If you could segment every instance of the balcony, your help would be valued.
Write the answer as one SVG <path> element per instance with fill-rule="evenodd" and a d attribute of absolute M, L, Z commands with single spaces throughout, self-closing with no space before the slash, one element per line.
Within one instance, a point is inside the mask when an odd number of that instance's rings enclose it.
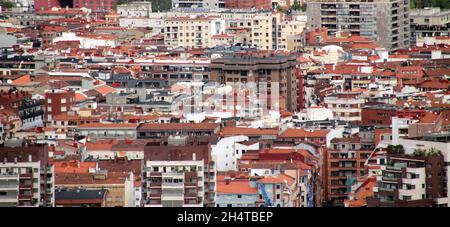
<path fill-rule="evenodd" d="M 178 172 L 173 172 L 171 173 L 164 173 L 162 174 L 162 178 L 171 178 L 180 179 L 184 179 L 184 174 L 183 172 L 177 173 Z"/>
<path fill-rule="evenodd" d="M 148 198 L 153 199 L 160 199 L 161 198 L 161 194 L 150 194 L 149 193 Z"/>
<path fill-rule="evenodd" d="M 167 189 L 174 188 L 184 188 L 184 183 L 162 183 L 161 187 Z"/>
<path fill-rule="evenodd" d="M 197 193 L 186 193 L 185 192 L 184 197 L 188 199 L 193 199 L 198 197 Z"/>
<path fill-rule="evenodd" d="M 186 183 L 185 182 L 184 187 L 189 188 L 197 188 L 197 183 Z"/>
<path fill-rule="evenodd" d="M 382 181 L 397 182 L 399 181 L 399 179 L 395 177 L 392 177 L 382 176 Z"/>
<path fill-rule="evenodd" d="M 149 187 L 152 188 L 161 188 L 162 187 L 162 183 L 160 182 L 151 182 L 150 184 L 149 182 Z"/>
<path fill-rule="evenodd" d="M 158 172 L 151 172 L 148 174 L 147 172 L 147 176 L 150 177 L 162 177 L 162 173 Z"/>
<path fill-rule="evenodd" d="M 32 178 L 32 174 L 31 173 L 29 174 L 20 174 L 19 178 L 22 179 L 31 179 Z"/>
<path fill-rule="evenodd" d="M 18 188 L 17 184 L 16 184 L 0 183 L 0 190 L 5 191 L 10 190 L 14 190 L 14 191 L 18 189 Z"/>
<path fill-rule="evenodd" d="M 30 184 L 19 184 L 19 189 L 28 190 L 32 189 L 34 187 Z"/>
<path fill-rule="evenodd" d="M 0 196 L 0 202 L 3 203 L 16 203 L 18 199 L 17 195 L 15 196 Z"/>
<path fill-rule="evenodd" d="M 161 197 L 162 202 L 164 200 L 172 200 L 170 201 L 177 200 L 184 201 L 184 198 L 183 194 L 163 194 Z"/>
<path fill-rule="evenodd" d="M 17 181 L 18 176 L 17 174 L 0 174 L 0 180 L 5 180 L 16 179 Z"/>
<path fill-rule="evenodd" d="M 32 195 L 20 195 L 20 193 L 18 197 L 20 201 L 21 200 L 31 200 L 32 199 Z"/>

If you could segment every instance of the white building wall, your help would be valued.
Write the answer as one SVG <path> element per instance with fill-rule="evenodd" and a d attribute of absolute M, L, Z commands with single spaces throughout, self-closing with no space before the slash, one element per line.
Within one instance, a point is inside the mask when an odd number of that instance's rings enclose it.
<path fill-rule="evenodd" d="M 444 160 L 444 161 L 447 165 L 445 166 L 447 175 L 446 177 L 447 195 L 449 195 L 450 191 L 450 181 L 447 179 L 450 179 L 450 165 L 448 165 L 450 162 L 450 142 L 444 143 L 446 142 L 441 142 L 425 141 L 409 139 L 404 139 L 400 138 L 397 143 L 403 146 L 405 150 L 405 154 L 413 154 L 414 150 L 417 149 L 423 149 L 427 150 L 431 148 L 434 148 L 440 150 L 443 156 Z M 450 205 L 450 197 L 447 196 L 446 198 L 441 198 L 437 200 L 438 204 L 445 204 Z"/>
<path fill-rule="evenodd" d="M 237 159 L 240 159 L 242 156 L 242 154 L 249 150 L 259 150 L 259 142 L 252 145 L 248 146 L 238 143 L 241 142 L 250 140 L 247 136 L 234 136 L 232 137 L 227 137 L 222 139 L 218 141 L 216 145 L 212 145 L 212 156 L 217 166 L 217 171 L 237 171 Z"/>

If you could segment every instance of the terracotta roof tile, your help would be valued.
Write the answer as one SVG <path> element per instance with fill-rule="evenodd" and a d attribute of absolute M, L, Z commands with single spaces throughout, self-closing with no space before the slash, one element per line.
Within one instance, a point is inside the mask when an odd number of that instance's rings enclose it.
<path fill-rule="evenodd" d="M 281 133 L 280 137 L 283 138 L 311 138 L 326 137 L 329 132 L 329 130 L 316 130 L 310 131 L 300 128 L 290 128 Z"/>

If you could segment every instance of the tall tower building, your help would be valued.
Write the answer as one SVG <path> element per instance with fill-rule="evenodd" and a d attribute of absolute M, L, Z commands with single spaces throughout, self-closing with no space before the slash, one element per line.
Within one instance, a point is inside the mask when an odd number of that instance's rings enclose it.
<path fill-rule="evenodd" d="M 409 0 L 310 0 L 307 6 L 308 28 L 317 28 L 324 27 L 328 28 L 330 35 L 334 35 L 337 31 L 348 31 L 355 35 L 365 36 L 371 38 L 383 47 L 389 50 L 396 50 L 400 48 L 410 47 L 410 27 L 409 4 Z"/>

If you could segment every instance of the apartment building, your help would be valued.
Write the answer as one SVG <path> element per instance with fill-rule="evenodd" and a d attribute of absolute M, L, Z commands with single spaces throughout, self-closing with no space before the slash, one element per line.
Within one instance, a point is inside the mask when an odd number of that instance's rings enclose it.
<path fill-rule="evenodd" d="M 0 207 L 4 206 L 9 207 L 13 206 L 34 207 L 52 207 L 55 203 L 55 197 L 54 193 L 55 189 L 54 168 L 50 160 L 48 147 L 44 145 L 29 144 L 24 141 L 16 141 L 10 140 L 5 143 L 4 147 L 0 147 Z"/>
<path fill-rule="evenodd" d="M 226 7 L 225 6 L 225 4 L 224 0 L 172 0 L 172 9 L 190 9 L 188 8 L 195 9 L 204 9 L 215 10 Z"/>
<path fill-rule="evenodd" d="M 371 154 L 374 148 L 374 144 L 370 142 L 364 142 L 362 138 L 354 136 L 355 137 L 341 138 L 336 138 L 332 140 L 331 146 L 324 154 L 324 169 L 325 175 L 324 179 L 325 199 L 331 206 L 344 206 L 344 201 L 348 196 L 351 191 L 351 188 L 358 180 L 367 175 L 365 168 L 365 163 Z"/>
<path fill-rule="evenodd" d="M 136 131 L 139 124 L 133 123 L 90 123 L 88 124 L 84 124 L 79 126 L 76 130 L 79 134 L 83 136 L 104 139 L 111 139 L 115 138 L 120 139 L 136 139 L 137 137 Z"/>
<path fill-rule="evenodd" d="M 130 17 L 145 18 L 149 18 L 151 13 L 152 13 L 152 2 L 142 1 L 137 1 L 135 2 L 131 2 L 126 4 L 122 4 L 117 6 L 117 14 L 118 14 L 123 17 Z"/>
<path fill-rule="evenodd" d="M 255 83 L 258 87 L 257 92 L 261 95 L 267 95 L 263 92 L 267 92 L 268 106 L 270 106 L 270 96 L 274 96 L 277 93 L 272 94 L 271 92 L 278 92 L 278 95 L 286 100 L 285 104 L 280 103 L 279 106 L 282 109 L 286 109 L 289 111 L 293 111 L 297 110 L 297 78 L 295 68 L 297 64 L 295 55 L 278 55 L 267 53 L 266 54 L 256 55 L 228 57 L 217 59 L 213 59 L 211 62 L 211 79 L 223 84 L 237 83 L 241 83 L 245 84 L 250 83 Z"/>
<path fill-rule="evenodd" d="M 357 123 L 361 122 L 362 118 L 361 114 L 363 105 L 364 105 L 365 101 L 360 92 L 342 92 L 338 93 L 334 93 L 329 95 L 324 98 L 324 103 L 328 109 L 332 110 L 335 119 Z"/>
<path fill-rule="evenodd" d="M 255 140 L 253 141 L 249 141 L 249 137 L 241 135 L 242 136 L 234 136 L 226 137 L 221 139 L 214 145 L 212 145 L 212 156 L 216 163 L 217 169 L 219 171 L 237 171 L 237 163 L 238 159 L 242 157 L 242 155 L 248 152 L 255 151 L 259 151 L 259 142 Z"/>
<path fill-rule="evenodd" d="M 440 198 L 434 198 L 434 205 L 448 207 L 450 203 L 450 181 L 447 180 L 450 179 L 450 169 L 449 165 L 450 161 L 450 132 L 443 130 L 442 132 L 434 133 L 430 133 L 426 135 L 420 137 L 412 138 L 407 138 L 403 137 L 398 139 L 397 144 L 403 145 L 406 154 L 411 155 L 417 150 L 424 150 L 428 151 L 433 148 L 437 150 L 442 154 L 443 158 L 443 164 L 440 166 L 444 169 L 441 174 L 444 178 L 443 186 L 444 190 L 441 194 Z M 432 176 L 435 177 L 435 175 Z"/>
<path fill-rule="evenodd" d="M 51 122 L 53 119 L 53 117 L 62 113 L 65 113 L 69 111 L 75 101 L 75 91 L 59 90 L 54 89 L 54 90 L 47 91 L 44 96 L 44 120 L 47 122 Z"/>
<path fill-rule="evenodd" d="M 174 136 L 152 143 L 148 143 L 145 149 L 145 159 L 143 175 L 143 196 L 144 206 L 149 207 L 190 207 L 215 206 L 216 178 L 216 169 L 215 164 L 211 157 L 211 148 L 209 138 L 205 137 L 188 137 Z"/>
<path fill-rule="evenodd" d="M 164 33 L 165 37 L 164 40 L 166 45 L 174 47 L 197 48 L 203 48 L 212 47 L 213 43 L 212 44 L 211 38 L 215 35 L 221 34 L 225 33 L 225 21 L 219 17 L 211 16 L 203 16 L 190 15 L 192 16 L 180 17 L 171 17 L 166 19 L 164 23 Z"/>
<path fill-rule="evenodd" d="M 27 75 L 34 75 L 35 70 L 40 67 L 39 66 L 39 62 L 38 64 L 34 59 L 27 56 L 21 58 L 19 57 L 8 59 L 8 58 L 0 60 L 0 75 L 6 76 L 11 75 L 18 76 Z M 5 78 L 2 78 L 2 80 L 5 80 Z M 2 82 L 6 82 L 7 81 L 2 81 Z"/>
<path fill-rule="evenodd" d="M 251 36 L 252 40 L 251 44 L 263 50 L 277 50 L 278 46 L 279 25 L 281 24 L 283 14 L 278 12 L 274 13 L 270 12 L 270 13 L 257 14 L 252 20 L 252 25 L 251 29 L 252 33 Z"/>
<path fill-rule="evenodd" d="M 219 132 L 220 128 L 220 124 L 210 123 L 144 123 L 139 125 L 137 129 L 138 139 L 150 139 L 159 138 L 167 136 L 174 136 L 178 135 L 185 136 L 212 136 Z"/>
<path fill-rule="evenodd" d="M 369 207 L 429 207 L 438 205 L 447 207 L 448 203 L 438 204 L 438 201 L 446 197 L 444 172 L 444 159 L 442 154 L 436 153 L 431 155 L 426 152 L 420 154 L 416 153 L 408 155 L 402 154 L 387 153 L 384 155 L 376 156 L 381 167 L 381 174 L 377 176 L 377 184 L 373 187 L 374 196 L 367 198 L 367 203 Z"/>
<path fill-rule="evenodd" d="M 417 9 L 412 9 L 410 14 L 411 20 L 411 44 L 421 46 L 422 42 L 425 37 L 429 37 L 450 36 L 450 11 L 436 7 L 429 7 L 431 8 Z"/>
<path fill-rule="evenodd" d="M 302 42 L 302 38 L 301 34 L 306 27 L 306 22 L 307 24 L 306 17 L 303 21 L 303 17 L 302 19 L 290 20 L 284 20 L 279 24 L 278 41 L 277 40 L 278 46 L 278 50 L 295 51 L 299 51 L 303 48 Z"/>
<path fill-rule="evenodd" d="M 225 6 L 225 8 L 232 9 L 244 9 L 251 10 L 249 9 L 264 10 L 272 10 L 272 0 L 224 0 Z"/>
<path fill-rule="evenodd" d="M 358 35 L 368 37 L 375 41 L 380 45 L 385 48 L 392 51 L 401 48 L 409 47 L 410 43 L 410 26 L 409 1 L 401 0 L 352 0 L 348 1 L 340 0 L 310 0 L 307 5 L 308 28 L 319 28 L 324 27 L 328 28 L 329 34 L 335 34 L 339 31 L 349 31 L 354 35 Z"/>
<path fill-rule="evenodd" d="M 81 188 L 87 190 L 107 190 L 106 200 L 107 202 L 106 207 L 134 207 L 134 196 L 127 197 L 128 194 L 133 194 L 135 189 L 134 186 L 134 177 L 132 173 L 120 172 L 111 172 L 107 170 L 102 170 L 93 168 L 90 169 L 88 173 L 70 173 L 66 172 L 56 173 L 56 179 L 57 195 L 60 193 L 60 188 L 72 190 L 76 190 Z M 61 199 L 57 197 L 57 205 L 62 205 Z"/>
<path fill-rule="evenodd" d="M 210 80 L 210 66 L 209 68 L 210 61 L 203 59 L 169 59 L 171 60 L 163 59 L 156 59 L 151 61 L 137 60 L 133 63 L 138 64 L 142 71 L 141 74 L 142 78 L 153 79 L 166 82 L 171 85 L 177 82 L 184 81 L 206 81 Z M 148 87 L 143 80 L 140 85 L 143 87 Z M 114 83 L 114 79 L 111 77 L 110 81 L 106 81 L 109 83 Z M 211 36 L 212 39 L 214 36 Z"/>
<path fill-rule="evenodd" d="M 368 105 L 363 107 L 361 113 L 361 117 L 362 125 L 371 125 L 386 126 L 390 126 L 392 122 L 392 120 L 391 122 L 392 117 L 396 116 L 397 111 L 399 108 L 398 106 L 388 105 Z"/>

